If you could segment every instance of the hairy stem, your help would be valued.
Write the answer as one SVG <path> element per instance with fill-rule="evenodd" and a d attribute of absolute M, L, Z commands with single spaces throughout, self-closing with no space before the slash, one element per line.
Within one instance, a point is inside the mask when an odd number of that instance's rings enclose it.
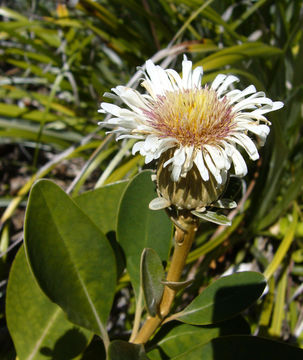
<path fill-rule="evenodd" d="M 186 260 L 188 254 L 191 248 L 197 229 L 197 222 L 192 215 L 187 213 L 186 215 L 182 215 L 177 219 L 177 223 L 175 227 L 175 245 L 173 254 L 166 280 L 168 282 L 178 282 L 181 276 Z M 166 285 L 163 294 L 159 307 L 158 314 L 154 317 L 149 317 L 143 325 L 137 335 L 132 341 L 133 343 L 140 344 L 146 343 L 150 337 L 161 324 L 167 315 L 168 315 L 173 303 L 177 291 Z"/>

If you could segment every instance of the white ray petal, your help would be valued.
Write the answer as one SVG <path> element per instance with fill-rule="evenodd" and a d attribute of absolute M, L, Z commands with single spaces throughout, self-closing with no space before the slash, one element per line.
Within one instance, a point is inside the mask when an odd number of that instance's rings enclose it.
<path fill-rule="evenodd" d="M 111 118 L 106 122 L 100 122 L 104 125 L 102 126 L 108 126 L 108 125 L 112 126 L 116 126 L 119 125 L 119 126 L 129 130 L 133 130 L 137 128 L 137 124 L 136 123 L 133 119 L 115 118 Z"/>
<path fill-rule="evenodd" d="M 244 98 L 248 95 L 252 94 L 256 92 L 256 89 L 254 85 L 250 85 L 242 91 L 240 91 L 237 95 L 230 97 L 229 93 L 225 95 L 230 99 L 229 103 L 232 104 L 236 102 L 238 102 Z"/>
<path fill-rule="evenodd" d="M 182 62 L 182 80 L 183 88 L 186 89 L 191 89 L 192 87 L 192 62 L 188 60 L 187 59 L 185 55 L 184 58 Z"/>
<path fill-rule="evenodd" d="M 213 82 L 211 86 L 211 89 L 216 90 L 217 90 L 217 89 L 222 83 L 226 77 L 226 75 L 222 74 L 218 74 Z"/>
<path fill-rule="evenodd" d="M 205 152 L 204 154 L 204 158 L 207 166 L 210 172 L 212 173 L 216 180 L 218 184 L 222 184 L 222 177 L 221 177 L 219 169 L 217 168 L 209 154 Z"/>
<path fill-rule="evenodd" d="M 154 154 L 149 152 L 143 153 L 142 151 L 142 147 L 140 152 L 142 156 L 145 156 L 145 164 L 147 164 L 154 160 Z"/>
<path fill-rule="evenodd" d="M 153 99 L 156 99 L 157 97 L 157 89 L 155 89 L 153 84 L 149 79 L 145 79 L 140 85 L 146 89 L 146 90 Z"/>
<path fill-rule="evenodd" d="M 155 152 L 158 146 L 159 141 L 157 136 L 152 135 L 148 135 L 145 140 L 144 147 L 146 151 L 151 151 Z"/>
<path fill-rule="evenodd" d="M 163 94 L 163 90 L 161 86 L 159 85 L 158 74 L 157 68 L 151 60 L 147 60 L 146 63 L 146 70 L 151 82 L 150 83 L 149 85 L 152 87 L 153 91 L 156 95 L 161 95 Z"/>
<path fill-rule="evenodd" d="M 158 148 L 156 150 L 154 154 L 155 159 L 158 159 L 161 155 L 163 153 L 169 149 L 170 149 L 176 145 L 176 139 L 172 138 L 166 138 L 164 139 L 160 139 L 158 144 Z"/>
<path fill-rule="evenodd" d="M 165 91 L 174 91 L 174 88 L 169 76 L 166 71 L 159 66 L 157 66 L 157 68 L 158 80 L 160 84 Z"/>
<path fill-rule="evenodd" d="M 265 104 L 271 106 L 272 108 L 273 103 L 271 99 L 267 98 L 252 98 L 250 97 L 245 99 L 240 101 L 240 102 L 233 106 L 233 112 L 239 111 L 243 109 L 249 108 L 253 108 L 257 105 L 261 105 Z"/>
<path fill-rule="evenodd" d="M 235 89 L 231 90 L 227 93 L 225 95 L 228 100 L 231 105 L 234 101 L 233 99 L 238 97 L 238 96 L 243 92 L 238 89 Z"/>
<path fill-rule="evenodd" d="M 253 111 L 254 112 L 242 112 L 237 114 L 235 120 L 236 123 L 238 124 L 242 124 L 242 122 L 248 123 L 252 123 L 256 122 L 253 120 L 257 120 L 258 122 L 262 122 L 261 121 L 267 124 L 267 125 L 271 125 L 271 122 L 267 120 L 264 116 Z"/>
<path fill-rule="evenodd" d="M 232 135 L 232 136 L 227 137 L 227 138 L 243 147 L 248 154 L 252 160 L 257 160 L 259 157 L 259 155 L 256 147 L 253 141 L 246 135 L 242 133 L 236 132 L 235 131 Z"/>
<path fill-rule="evenodd" d="M 267 125 L 261 124 L 262 125 L 253 124 L 251 125 L 246 125 L 245 128 L 250 131 L 259 136 L 259 137 L 261 141 L 261 145 L 264 145 L 264 143 L 270 131 L 270 129 Z"/>
<path fill-rule="evenodd" d="M 223 82 L 217 90 L 217 96 L 220 97 L 226 90 L 231 84 L 239 80 L 236 76 L 230 75 L 226 77 Z"/>
<path fill-rule="evenodd" d="M 103 94 L 103 98 L 104 97 L 116 100 L 119 98 L 118 96 L 112 93 L 106 92 Z M 114 90 L 112 89 L 111 89 L 112 91 Z"/>
<path fill-rule="evenodd" d="M 118 106 L 114 104 L 103 102 L 101 104 L 101 108 L 106 111 L 106 112 L 116 116 L 120 116 L 121 112 L 122 109 Z"/>
<path fill-rule="evenodd" d="M 247 173 L 247 168 L 246 163 L 243 158 L 239 151 L 235 148 L 233 148 L 232 157 L 232 159 L 235 171 L 235 175 L 242 177 L 246 175 Z"/>
<path fill-rule="evenodd" d="M 136 142 L 133 146 L 132 150 L 132 154 L 134 155 L 139 151 L 140 151 L 144 144 L 144 141 L 138 141 L 140 142 Z"/>
<path fill-rule="evenodd" d="M 172 163 L 172 170 L 171 177 L 173 181 L 178 181 L 179 178 L 181 174 L 183 164 L 184 164 L 186 158 L 184 148 L 182 147 L 180 148 L 175 150 L 173 157 L 165 162 L 163 166 L 165 167 L 169 164 Z"/>
<path fill-rule="evenodd" d="M 171 69 L 167 69 L 166 72 L 167 73 L 169 77 L 173 87 L 175 91 L 179 90 L 183 88 L 182 81 L 181 77 L 180 76 L 175 70 Z"/>
<path fill-rule="evenodd" d="M 204 145 L 205 149 L 207 150 L 211 157 L 213 161 L 213 162 L 218 169 L 223 169 L 225 166 L 225 161 L 223 157 L 222 158 L 222 154 L 215 146 L 209 145 Z"/>
<path fill-rule="evenodd" d="M 198 66 L 193 70 L 192 77 L 192 87 L 194 88 L 201 89 L 201 83 L 203 75 L 203 70 L 202 66 Z"/>
<path fill-rule="evenodd" d="M 272 112 L 273 111 L 275 111 L 280 109 L 284 107 L 284 103 L 280 101 L 277 101 L 273 102 Z"/>
<path fill-rule="evenodd" d="M 183 166 L 183 170 L 182 172 L 186 173 L 192 168 L 193 164 L 193 159 L 192 157 L 194 149 L 194 146 L 189 146 L 191 147 L 185 147 L 185 148 L 186 159 Z"/>
<path fill-rule="evenodd" d="M 205 165 L 204 162 L 201 149 L 199 152 L 198 150 L 195 158 L 194 161 L 199 171 L 201 176 L 204 181 L 208 181 L 209 179 L 209 174 L 208 170 Z"/>
<path fill-rule="evenodd" d="M 231 163 L 231 162 L 230 158 L 229 158 L 224 150 L 224 149 L 221 148 L 221 146 L 218 146 L 217 148 L 218 152 L 219 150 L 225 163 L 223 169 L 221 171 L 222 174 L 222 171 L 226 170 L 226 171 L 230 169 Z"/>
<path fill-rule="evenodd" d="M 123 134 L 119 136 L 115 139 L 118 140 L 116 141 L 121 140 L 126 138 L 131 139 L 136 139 L 141 140 L 145 138 L 144 136 L 127 134 Z"/>
<path fill-rule="evenodd" d="M 126 87 L 122 86 L 117 86 L 113 91 L 123 100 L 126 105 L 127 105 L 133 110 L 137 112 L 142 113 L 142 109 L 149 110 L 149 108 L 147 105 L 146 101 L 139 92 L 131 88 Z"/>
<path fill-rule="evenodd" d="M 178 165 L 183 166 L 184 163 L 186 159 L 186 156 L 184 147 L 180 147 L 179 149 L 176 149 L 173 157 L 173 163 L 174 165 Z"/>
<path fill-rule="evenodd" d="M 175 182 L 179 180 L 182 168 L 182 167 L 178 165 L 174 165 L 172 166 L 171 179 Z"/>
<path fill-rule="evenodd" d="M 261 108 L 259 108 L 253 111 L 252 113 L 260 114 L 264 114 L 269 112 L 274 111 L 281 109 L 284 105 L 282 102 L 278 101 L 276 102 L 272 102 L 272 104 L 266 105 Z"/>

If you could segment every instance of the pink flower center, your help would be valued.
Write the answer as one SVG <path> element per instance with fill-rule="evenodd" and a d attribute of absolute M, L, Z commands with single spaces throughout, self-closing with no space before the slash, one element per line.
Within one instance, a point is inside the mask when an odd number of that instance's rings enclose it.
<path fill-rule="evenodd" d="M 228 136 L 232 129 L 234 124 L 234 115 L 232 112 L 232 108 L 228 103 L 226 98 L 219 100 L 215 91 L 206 87 L 202 89 L 192 89 L 184 91 L 172 91 L 166 92 L 164 96 L 158 96 L 155 100 L 150 103 L 150 110 L 144 112 L 150 122 L 150 124 L 157 132 L 159 137 L 171 137 L 177 139 L 180 144 L 184 146 L 193 146 L 201 148 L 206 144 L 214 144 Z"/>

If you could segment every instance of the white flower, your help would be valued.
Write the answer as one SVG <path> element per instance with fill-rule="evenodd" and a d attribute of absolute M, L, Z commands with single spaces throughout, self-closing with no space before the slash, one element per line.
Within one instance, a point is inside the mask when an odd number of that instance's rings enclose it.
<path fill-rule="evenodd" d="M 245 176 L 247 172 L 247 165 L 237 147 L 243 148 L 252 160 L 258 160 L 259 154 L 254 142 L 249 135 L 259 138 L 261 146 L 263 145 L 269 132 L 270 123 L 263 114 L 283 108 L 283 103 L 279 101 L 273 101 L 265 96 L 264 92 L 257 92 L 253 84 L 242 90 L 231 88 L 238 78 L 232 75 L 218 75 L 210 86 L 201 86 L 203 71 L 202 67 L 197 67 L 192 71 L 192 62 L 185 57 L 182 63 L 182 77 L 172 69 L 163 69 L 159 66 L 154 65 L 150 59 L 146 63 L 145 79 L 141 84 L 147 92 L 142 94 L 135 90 L 124 86 L 118 86 L 112 90 L 116 98 L 122 100 L 129 109 L 105 102 L 101 103 L 101 112 L 114 115 L 102 124 L 107 127 L 113 128 L 112 132 L 117 133 L 117 140 L 125 138 L 134 138 L 140 140 L 134 144 L 132 151 L 134 155 L 138 150 L 145 158 L 145 164 L 158 158 L 169 149 L 170 158 L 166 161 L 162 167 L 170 169 L 171 179 L 176 182 L 185 177 L 192 168 L 196 166 L 204 182 L 208 182 L 210 178 L 214 178 L 218 186 L 222 186 L 226 181 L 228 173 L 233 169 L 234 174 L 240 177 Z"/>

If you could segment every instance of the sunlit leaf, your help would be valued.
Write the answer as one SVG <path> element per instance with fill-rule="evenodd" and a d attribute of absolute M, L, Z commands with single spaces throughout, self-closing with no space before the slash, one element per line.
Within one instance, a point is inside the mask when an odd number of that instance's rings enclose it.
<path fill-rule="evenodd" d="M 40 180 L 32 188 L 26 213 L 25 228 L 25 238 L 26 252 L 33 272 L 43 291 L 67 313 L 69 320 L 89 329 L 103 337 L 104 341 L 107 341 L 106 325 L 115 292 L 116 272 L 114 255 L 108 241 L 99 229 L 58 186 L 48 180 Z"/>
<path fill-rule="evenodd" d="M 50 301 L 37 284 L 28 266 L 23 246 L 18 252 L 11 269 L 6 298 L 6 312 L 9 331 L 13 339 L 20 360 L 34 360 L 47 359 L 50 355 L 54 358 L 73 358 L 82 352 L 93 335 L 83 328 L 78 327 L 68 321 L 63 311 L 57 305 Z"/>

